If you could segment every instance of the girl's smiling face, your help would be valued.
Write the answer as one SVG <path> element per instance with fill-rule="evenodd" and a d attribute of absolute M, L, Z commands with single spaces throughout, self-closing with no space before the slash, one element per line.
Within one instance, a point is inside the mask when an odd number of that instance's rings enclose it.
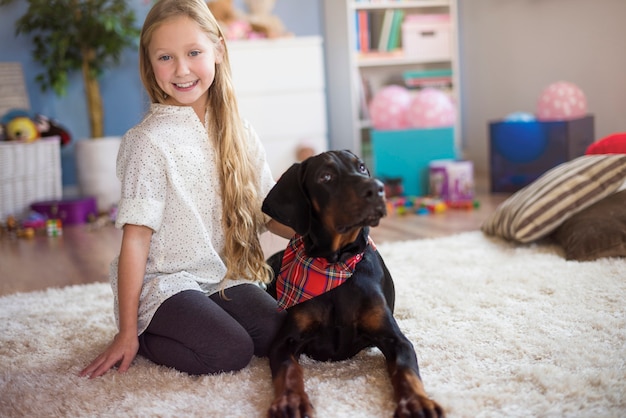
<path fill-rule="evenodd" d="M 186 106 L 192 106 L 200 118 L 203 121 L 208 94 L 208 89 L 212 85 L 215 75 L 215 65 L 221 63 L 222 59 L 221 47 L 213 42 L 194 20 L 187 17 L 175 17 L 164 22 L 155 29 L 148 48 L 151 62 L 157 84 L 168 96 L 166 102 L 171 105 Z"/>

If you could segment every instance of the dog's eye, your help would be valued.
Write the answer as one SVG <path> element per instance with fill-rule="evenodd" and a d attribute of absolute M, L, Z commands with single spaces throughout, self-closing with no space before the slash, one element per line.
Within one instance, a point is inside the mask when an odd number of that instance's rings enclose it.
<path fill-rule="evenodd" d="M 369 172 L 367 168 L 364 163 L 360 163 L 358 167 L 358 171 L 363 174 L 369 174 Z"/>
<path fill-rule="evenodd" d="M 333 176 L 332 174 L 328 172 L 325 172 L 321 174 L 319 179 L 321 183 L 328 183 L 332 181 L 333 180 Z"/>

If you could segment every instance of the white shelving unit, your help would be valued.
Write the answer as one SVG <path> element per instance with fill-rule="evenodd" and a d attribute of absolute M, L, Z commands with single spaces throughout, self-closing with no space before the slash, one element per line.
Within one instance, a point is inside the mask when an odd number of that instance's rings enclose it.
<path fill-rule="evenodd" d="M 369 120 L 363 118 L 360 111 L 361 103 L 362 78 L 367 78 L 373 94 L 384 85 L 392 84 L 394 79 L 400 80 L 404 71 L 415 70 L 452 69 L 453 97 L 457 105 L 457 122 L 455 128 L 455 140 L 458 149 L 460 144 L 460 110 L 458 106 L 461 102 L 459 95 L 458 35 L 457 0 L 378 0 L 366 1 L 342 0 L 324 0 L 324 9 L 326 68 L 329 115 L 329 147 L 335 149 L 347 148 L 365 157 L 370 127 Z M 405 56 L 401 50 L 385 53 L 374 52 L 365 54 L 357 51 L 357 35 L 356 13 L 361 10 L 371 11 L 402 8 L 406 14 L 450 14 L 452 41 L 451 56 L 449 60 L 421 60 Z"/>

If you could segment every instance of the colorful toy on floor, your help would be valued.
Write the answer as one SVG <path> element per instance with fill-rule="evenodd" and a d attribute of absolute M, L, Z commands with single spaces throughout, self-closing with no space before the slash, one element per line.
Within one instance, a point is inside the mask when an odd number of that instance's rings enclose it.
<path fill-rule="evenodd" d="M 400 216 L 413 213 L 419 215 L 427 215 L 444 213 L 449 209 L 463 209 L 467 210 L 474 209 L 478 209 L 480 205 L 479 201 L 475 200 L 453 201 L 447 201 L 440 198 L 427 196 L 423 197 L 405 196 L 400 196 L 387 199 L 387 212 L 389 216 Z"/>
<path fill-rule="evenodd" d="M 402 180 L 401 176 L 396 178 L 388 178 L 382 179 L 384 186 L 385 196 L 387 200 L 394 197 L 404 196 L 404 189 Z"/>
<path fill-rule="evenodd" d="M 46 229 L 48 237 L 58 237 L 63 235 L 63 232 L 62 223 L 60 219 L 48 219 L 46 222 Z"/>
<path fill-rule="evenodd" d="M 399 196 L 387 200 L 387 204 L 388 214 L 393 215 L 403 215 L 411 213 L 416 213 L 421 215 L 430 214 L 441 213 L 448 209 L 445 201 L 439 199 L 428 197 Z"/>
<path fill-rule="evenodd" d="M 478 209 L 480 206 L 480 202 L 477 200 L 470 200 L 468 201 L 463 201 L 449 202 L 447 203 L 449 208 L 454 209 L 464 209 L 468 210 L 473 209 Z"/>
<path fill-rule="evenodd" d="M 12 215 L 8 216 L 4 224 L 0 223 L 0 236 L 6 235 L 10 238 L 24 238 L 29 239 L 34 238 L 38 230 L 45 226 L 45 220 L 42 225 L 41 219 L 34 219 L 37 217 L 30 213 L 27 219 L 21 220 Z"/>
<path fill-rule="evenodd" d="M 24 228 L 20 230 L 19 230 L 17 234 L 18 237 L 21 238 L 31 239 L 35 237 L 35 229 L 33 228 Z"/>
<path fill-rule="evenodd" d="M 10 215 L 6 218 L 6 219 L 0 230 L 2 231 L 2 235 L 6 235 L 12 238 L 16 237 L 16 233 L 18 226 L 17 220 L 14 216 Z"/>
<path fill-rule="evenodd" d="M 41 229 L 46 228 L 46 217 L 39 213 L 32 211 L 28 215 L 22 222 L 22 227 L 26 228 Z"/>

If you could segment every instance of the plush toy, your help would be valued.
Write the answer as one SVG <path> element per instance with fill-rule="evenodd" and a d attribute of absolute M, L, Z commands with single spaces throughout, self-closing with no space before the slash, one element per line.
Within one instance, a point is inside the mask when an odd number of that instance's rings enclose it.
<path fill-rule="evenodd" d="M 207 4 L 211 12 L 222 28 L 223 32 L 227 29 L 229 25 L 235 22 L 238 18 L 237 14 L 233 5 L 233 0 L 208 0 Z"/>
<path fill-rule="evenodd" d="M 253 31 L 262 33 L 268 38 L 275 38 L 280 37 L 293 36 L 293 34 L 287 31 L 283 23 L 280 18 L 272 13 L 276 2 L 276 0 L 244 0 L 248 10 L 248 14 L 247 21 L 251 24 Z"/>
<path fill-rule="evenodd" d="M 227 40 L 249 39 L 253 37 L 253 31 L 251 25 L 246 19 L 243 13 L 235 8 L 232 0 L 208 0 L 207 5 L 218 22 L 224 35 Z"/>
<path fill-rule="evenodd" d="M 234 7 L 233 0 L 208 0 L 207 4 L 210 10 L 220 25 L 226 39 L 231 40 L 248 39 L 273 38 L 293 35 L 287 32 L 281 20 L 276 16 L 271 13 L 275 4 L 275 0 L 245 0 L 249 13 L 247 14 L 240 10 Z"/>
<path fill-rule="evenodd" d="M 11 141 L 17 141 L 30 142 L 34 141 L 40 137 L 38 130 L 27 111 L 20 109 L 11 109 L 0 119 L 0 123 L 3 128 L 3 132 L 4 140 Z"/>
<path fill-rule="evenodd" d="M 22 109 L 12 109 L 2 116 L 0 123 L 2 134 L 2 140 L 28 142 L 32 142 L 42 137 L 59 136 L 61 145 L 65 145 L 71 141 L 71 137 L 68 131 L 56 122 L 43 115 L 38 114 L 33 116 L 30 112 Z"/>
<path fill-rule="evenodd" d="M 33 120 L 28 117 L 21 116 L 12 119 L 5 125 L 6 137 L 10 141 L 33 142 L 40 138 L 40 134 Z"/>
<path fill-rule="evenodd" d="M 36 114 L 34 118 L 34 121 L 40 133 L 41 137 L 47 137 L 56 136 L 60 137 L 60 142 L 61 146 L 64 146 L 71 142 L 71 136 L 68 130 L 66 129 L 57 122 L 51 119 L 44 115 Z"/>

